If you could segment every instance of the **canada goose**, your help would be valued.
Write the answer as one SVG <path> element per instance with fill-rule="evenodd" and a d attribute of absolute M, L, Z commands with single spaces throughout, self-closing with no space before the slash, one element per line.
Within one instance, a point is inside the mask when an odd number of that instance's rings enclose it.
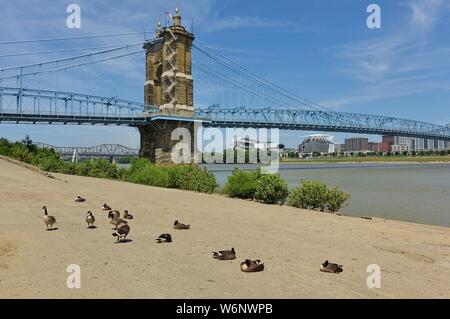
<path fill-rule="evenodd" d="M 236 253 L 234 248 L 231 248 L 231 250 L 218 251 L 212 252 L 213 254 L 213 258 L 220 260 L 232 260 L 236 258 Z"/>
<path fill-rule="evenodd" d="M 242 272 L 259 272 L 264 270 L 264 263 L 262 262 L 258 259 L 254 261 L 249 259 L 246 259 L 245 261 L 241 263 L 240 267 Z"/>
<path fill-rule="evenodd" d="M 88 224 L 88 228 L 93 228 L 94 226 L 95 218 L 92 213 L 93 212 L 89 211 L 85 214 L 89 215 L 86 217 L 86 223 Z"/>
<path fill-rule="evenodd" d="M 177 219 L 174 223 L 173 228 L 175 229 L 182 230 L 186 230 L 190 229 L 190 225 L 188 224 L 186 224 L 180 223 Z"/>
<path fill-rule="evenodd" d="M 120 212 L 116 210 L 113 210 L 109 212 L 108 215 L 109 217 L 112 212 L 112 217 L 117 218 L 121 217 L 120 216 Z"/>
<path fill-rule="evenodd" d="M 329 263 L 327 259 L 320 267 L 320 271 L 324 272 L 335 273 L 339 273 L 343 271 L 343 266 L 335 263 Z"/>
<path fill-rule="evenodd" d="M 85 199 L 82 197 L 78 195 L 77 196 L 75 200 L 75 202 L 85 202 Z"/>
<path fill-rule="evenodd" d="M 155 240 L 159 243 L 168 243 L 172 242 L 172 238 L 170 234 L 162 234 Z"/>
<path fill-rule="evenodd" d="M 57 223 L 56 222 L 56 220 L 54 216 L 48 216 L 48 214 L 46 206 L 43 206 L 42 208 L 44 211 L 44 216 L 43 220 L 47 227 L 47 230 L 52 230 L 53 228 L 53 224 Z M 50 229 L 49 227 L 50 225 Z"/>
<path fill-rule="evenodd" d="M 110 209 L 112 208 L 105 203 L 102 205 L 102 210 L 108 211 L 112 210 Z"/>
<path fill-rule="evenodd" d="M 130 231 L 130 226 L 126 224 L 122 224 L 116 231 L 116 232 L 112 234 L 112 236 L 117 237 L 117 242 L 119 242 L 125 240 Z"/>
<path fill-rule="evenodd" d="M 128 219 L 132 219 L 134 218 L 133 215 L 129 214 L 128 210 L 124 210 L 123 218 Z"/>
<path fill-rule="evenodd" d="M 108 216 L 110 224 L 114 225 L 116 227 L 113 229 L 117 230 L 119 224 L 127 224 L 128 222 L 124 220 L 119 217 L 116 217 L 113 211 L 110 211 L 108 214 Z"/>

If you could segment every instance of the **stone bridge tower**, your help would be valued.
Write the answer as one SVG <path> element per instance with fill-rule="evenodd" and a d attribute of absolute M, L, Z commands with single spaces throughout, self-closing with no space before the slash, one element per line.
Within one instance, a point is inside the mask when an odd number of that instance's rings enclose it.
<path fill-rule="evenodd" d="M 156 39 L 147 42 L 143 45 L 146 52 L 146 80 L 144 88 L 144 99 L 146 104 L 159 106 L 160 114 L 157 120 L 148 125 L 138 127 L 141 134 L 141 141 L 140 156 L 149 158 L 152 162 L 161 163 L 171 163 L 170 153 L 173 147 L 178 141 L 171 141 L 171 135 L 173 130 L 180 127 L 187 128 L 192 134 L 191 149 L 193 153 L 194 123 L 192 119 L 194 115 L 192 65 L 192 47 L 194 35 L 186 30 L 181 23 L 181 16 L 177 7 L 172 25 L 167 27 L 162 27 L 159 21 L 156 31 Z"/>
<path fill-rule="evenodd" d="M 177 7 L 173 22 L 173 26 L 161 28 L 159 21 L 156 33 L 157 40 L 148 42 L 143 46 L 146 50 L 146 80 L 144 92 L 145 98 L 145 103 L 159 106 L 162 113 L 167 114 L 192 116 L 194 112 L 193 99 L 192 56 L 192 44 L 194 39 L 194 35 L 188 32 L 181 24 L 181 18 Z"/>

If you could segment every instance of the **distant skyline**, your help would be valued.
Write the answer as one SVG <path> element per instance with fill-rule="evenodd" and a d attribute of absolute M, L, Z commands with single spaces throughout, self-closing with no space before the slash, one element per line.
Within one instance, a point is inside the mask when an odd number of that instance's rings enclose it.
<path fill-rule="evenodd" d="M 179 5 L 184 25 L 194 29 L 196 40 L 216 49 L 232 60 L 294 93 L 337 111 L 386 115 L 443 124 L 450 123 L 450 2 L 445 0 L 375 1 L 348 0 L 336 1 L 295 1 L 179 0 Z M 1 27 L 0 42 L 17 40 L 134 32 L 148 30 L 147 38 L 153 36 L 158 18 L 165 24 L 164 11 L 174 11 L 177 1 L 155 0 L 105 1 L 95 0 L 71 1 L 29 0 L 3 0 L 0 15 Z M 50 75 L 25 79 L 24 86 L 28 87 L 76 92 L 106 96 L 117 96 L 142 103 L 145 74 L 145 59 L 143 53 L 135 56 Z M 13 140 L 21 139 L 28 133 L 33 140 L 56 145 L 81 145 L 88 146 L 105 143 L 116 143 L 135 148 L 139 146 L 139 135 L 136 129 L 127 127 L 32 125 L 0 125 L 0 136 Z M 11 44 L 0 44 L 0 68 L 39 62 L 77 55 L 77 51 L 35 55 L 5 56 L 30 52 L 59 51 L 74 48 L 108 46 L 143 41 L 143 35 L 66 41 Z M 216 103 L 210 94 L 208 101 L 208 83 L 194 73 L 195 103 Z M 72 3 L 78 4 L 81 9 L 81 29 L 68 29 L 66 25 L 66 7 Z M 381 29 L 368 29 L 366 7 L 373 2 L 381 7 Z M 283 131 L 280 142 L 292 147 L 300 144 L 303 136 L 321 132 Z M 355 134 L 327 133 L 334 136 L 335 143 L 343 143 L 344 138 Z M 365 135 L 371 141 L 382 140 L 379 136 Z M 13 80 L 1 84 L 14 85 Z"/>

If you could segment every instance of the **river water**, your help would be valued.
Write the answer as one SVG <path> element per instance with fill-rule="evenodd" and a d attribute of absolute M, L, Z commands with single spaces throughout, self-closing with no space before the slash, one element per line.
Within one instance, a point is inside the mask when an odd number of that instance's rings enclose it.
<path fill-rule="evenodd" d="M 279 173 L 287 182 L 290 188 L 297 187 L 302 179 L 312 179 L 321 181 L 330 186 L 336 186 L 351 195 L 348 205 L 341 209 L 344 214 L 354 216 L 369 216 L 443 226 L 450 227 L 450 164 L 357 163 L 341 163 L 299 164 L 288 163 L 280 165 Z M 207 165 L 208 169 L 214 173 L 219 184 L 223 186 L 235 167 L 245 170 L 253 170 L 257 167 L 253 165 Z"/>

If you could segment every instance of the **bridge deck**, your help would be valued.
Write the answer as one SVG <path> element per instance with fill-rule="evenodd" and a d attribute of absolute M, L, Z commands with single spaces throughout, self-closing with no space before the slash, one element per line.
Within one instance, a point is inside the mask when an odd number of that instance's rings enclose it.
<path fill-rule="evenodd" d="M 0 123 L 32 123 L 93 125 L 97 124 L 108 125 L 126 125 L 130 126 L 149 125 L 156 121 L 182 121 L 201 122 L 203 126 L 212 127 L 275 128 L 286 130 L 326 131 L 384 135 L 395 135 L 435 139 L 450 141 L 450 127 L 425 122 L 375 115 L 328 111 L 317 111 L 297 109 L 248 109 L 242 108 L 230 109 L 210 108 L 197 110 L 194 118 L 162 115 L 156 106 L 106 97 L 92 96 L 73 93 L 0 87 Z"/>

